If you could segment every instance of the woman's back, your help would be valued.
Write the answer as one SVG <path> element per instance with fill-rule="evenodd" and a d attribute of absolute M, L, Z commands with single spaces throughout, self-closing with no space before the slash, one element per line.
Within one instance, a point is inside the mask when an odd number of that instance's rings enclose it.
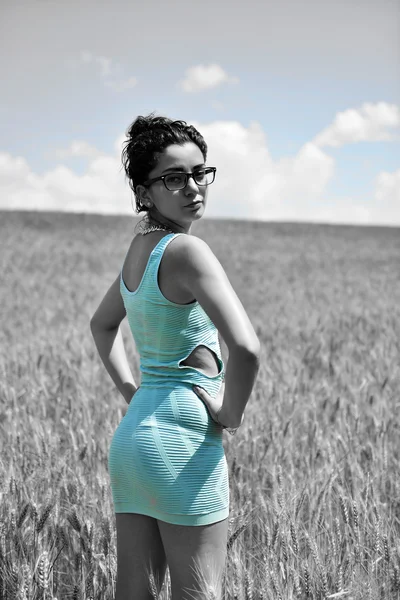
<path fill-rule="evenodd" d="M 179 276 L 173 270 L 173 260 L 169 260 L 167 251 L 172 241 L 184 234 L 169 234 L 141 246 L 133 242 L 126 258 L 121 274 L 120 288 L 131 330 L 141 359 L 142 385 L 167 383 L 173 380 L 200 385 L 211 393 L 216 392 L 224 375 L 224 370 L 220 349 L 217 329 L 203 309 L 195 299 L 185 303 L 175 301 L 184 299 L 182 294 L 176 292 L 168 298 L 169 289 L 168 285 L 161 287 L 161 279 L 168 284 L 172 279 L 179 283 Z M 134 259 L 135 245 L 138 258 Z"/>
<path fill-rule="evenodd" d="M 125 259 L 122 271 L 122 278 L 128 291 L 135 292 L 139 287 L 142 280 L 152 252 L 164 236 L 159 232 L 144 236 L 138 235 L 133 239 Z M 168 244 L 163 253 L 158 269 L 158 285 L 165 298 L 173 303 L 185 305 L 192 304 L 197 300 L 184 289 L 178 272 L 174 265 L 173 255 L 174 245 Z M 214 354 L 206 346 L 197 346 L 186 360 L 182 361 L 182 365 L 192 366 L 202 371 L 207 375 L 212 377 L 218 374 L 219 364 Z"/>
<path fill-rule="evenodd" d="M 166 232 L 154 232 L 153 234 L 144 236 L 140 235 L 135 236 L 127 253 L 123 267 L 123 279 L 128 289 L 135 292 L 139 286 L 146 268 L 151 253 L 164 236 Z M 171 259 L 171 247 L 164 251 L 163 257 L 160 263 L 158 281 L 160 289 L 164 296 L 172 302 L 180 304 L 188 304 L 196 300 L 181 287 L 179 277 L 174 268 Z"/>

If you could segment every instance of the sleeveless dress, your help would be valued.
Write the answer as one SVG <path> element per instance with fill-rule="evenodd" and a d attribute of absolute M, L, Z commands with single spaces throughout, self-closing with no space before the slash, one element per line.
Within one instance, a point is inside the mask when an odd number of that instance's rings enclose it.
<path fill-rule="evenodd" d="M 162 238 L 152 251 L 139 286 L 134 292 L 129 292 L 120 274 L 120 289 L 130 327 L 140 358 L 141 383 L 111 441 L 108 462 L 115 513 L 137 513 L 150 516 L 172 524 L 187 525 L 205 525 L 223 520 L 229 516 L 229 487 L 227 463 L 222 442 L 222 428 L 212 420 L 205 405 L 191 388 L 195 384 L 203 388 L 214 398 L 219 392 L 225 373 L 216 327 L 197 301 L 187 304 L 177 304 L 166 299 L 158 285 L 158 270 L 165 248 L 178 234 L 168 234 Z M 216 357 L 219 365 L 219 373 L 215 376 L 208 376 L 197 368 L 181 364 L 198 345 L 209 347 Z"/>

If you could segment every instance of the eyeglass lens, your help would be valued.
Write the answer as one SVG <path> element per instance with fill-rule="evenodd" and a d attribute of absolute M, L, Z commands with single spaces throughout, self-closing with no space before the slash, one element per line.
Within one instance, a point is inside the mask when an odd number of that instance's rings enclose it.
<path fill-rule="evenodd" d="M 188 178 L 187 174 L 183 173 L 171 173 L 165 177 L 164 181 L 169 190 L 173 191 L 174 190 L 183 189 L 187 184 Z M 213 182 L 214 178 L 214 171 L 205 169 L 196 172 L 193 176 L 196 184 L 201 185 L 208 185 Z"/>

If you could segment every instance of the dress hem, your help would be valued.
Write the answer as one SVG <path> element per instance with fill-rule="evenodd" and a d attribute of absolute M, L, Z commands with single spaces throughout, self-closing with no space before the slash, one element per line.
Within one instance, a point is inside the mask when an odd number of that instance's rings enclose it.
<path fill-rule="evenodd" d="M 198 526 L 215 523 L 226 519 L 229 515 L 229 507 L 210 513 L 196 515 L 163 513 L 162 511 L 154 510 L 141 509 L 133 506 L 130 502 L 119 502 L 114 505 L 114 510 L 116 514 L 129 513 L 141 514 L 147 516 L 172 524 Z"/>

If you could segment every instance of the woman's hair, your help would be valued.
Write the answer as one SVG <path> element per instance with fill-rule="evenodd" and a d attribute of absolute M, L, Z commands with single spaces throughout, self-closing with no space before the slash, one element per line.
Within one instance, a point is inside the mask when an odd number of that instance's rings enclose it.
<path fill-rule="evenodd" d="M 127 136 L 122 153 L 122 163 L 131 188 L 134 193 L 136 202 L 136 212 L 148 211 L 147 207 L 142 204 L 136 193 L 136 186 L 145 182 L 149 174 L 156 166 L 160 155 L 169 145 L 174 144 L 182 145 L 188 142 L 194 142 L 202 152 L 205 162 L 207 157 L 207 145 L 201 134 L 192 126 L 181 120 L 173 121 L 168 118 L 151 113 L 147 116 L 138 116 L 128 129 L 126 134 Z"/>

